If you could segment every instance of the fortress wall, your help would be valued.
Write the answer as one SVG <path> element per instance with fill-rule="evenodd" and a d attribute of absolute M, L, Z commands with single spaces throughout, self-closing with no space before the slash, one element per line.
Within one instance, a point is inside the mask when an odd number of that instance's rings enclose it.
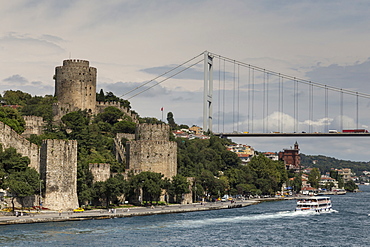
<path fill-rule="evenodd" d="M 0 122 L 0 142 L 3 146 L 3 148 L 7 148 L 12 147 L 16 149 L 18 153 L 23 154 L 21 155 L 29 157 L 30 161 L 30 165 L 29 166 L 36 169 L 36 171 L 39 171 L 39 165 L 40 161 L 39 148 L 37 145 L 30 142 L 26 139 L 17 133 L 7 125 L 2 122 Z"/>
<path fill-rule="evenodd" d="M 68 141 L 62 140 L 44 140 L 40 151 L 41 155 L 40 162 L 40 170 L 41 178 L 45 181 L 44 198 L 44 206 L 53 210 L 70 210 L 78 207 L 77 188 L 77 141 L 73 140 Z"/>
<path fill-rule="evenodd" d="M 34 116 L 26 116 L 22 117 L 24 118 L 26 124 L 25 127 L 25 131 L 21 135 L 27 138 L 30 137 L 31 134 L 40 135 L 43 133 L 43 129 L 45 125 L 45 123 L 42 117 Z"/>
<path fill-rule="evenodd" d="M 116 160 L 121 163 L 126 163 L 126 170 L 128 167 L 127 168 L 126 158 L 126 149 L 124 145 L 121 140 L 124 138 L 128 140 L 134 140 L 135 136 L 134 134 L 122 133 L 116 133 L 116 137 L 114 139 L 114 149 Z"/>
<path fill-rule="evenodd" d="M 89 169 L 93 175 L 94 179 L 93 180 L 94 183 L 99 181 L 103 182 L 109 179 L 110 177 L 110 164 L 104 163 L 95 163 L 93 164 L 89 164 Z"/>
<path fill-rule="evenodd" d="M 143 171 L 150 171 L 164 174 L 164 177 L 171 178 L 177 174 L 177 143 L 168 141 L 158 141 L 140 140 L 138 141 L 131 141 L 126 143 L 127 158 L 128 168 L 136 173 L 139 173 Z"/>
<path fill-rule="evenodd" d="M 128 140 L 134 140 L 135 138 L 135 134 L 123 133 L 116 133 L 116 137 L 114 138 L 118 138 L 116 139 L 121 140 L 123 138 L 127 139 Z"/>

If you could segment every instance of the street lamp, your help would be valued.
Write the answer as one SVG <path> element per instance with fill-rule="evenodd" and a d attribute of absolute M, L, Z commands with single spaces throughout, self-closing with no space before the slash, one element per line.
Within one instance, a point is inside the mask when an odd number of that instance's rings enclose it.
<path fill-rule="evenodd" d="M 41 212 L 42 206 L 42 184 L 43 180 L 40 180 L 39 186 L 40 184 L 39 193 L 39 209 Z"/>

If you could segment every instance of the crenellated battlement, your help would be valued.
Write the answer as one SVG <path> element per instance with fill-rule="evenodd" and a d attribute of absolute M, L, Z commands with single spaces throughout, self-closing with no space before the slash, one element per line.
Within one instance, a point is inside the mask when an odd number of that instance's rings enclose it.
<path fill-rule="evenodd" d="M 97 106 L 104 106 L 106 107 L 111 106 L 116 107 L 120 107 L 120 102 L 115 101 L 105 102 L 97 101 Z"/>
<path fill-rule="evenodd" d="M 89 61 L 85 60 L 77 59 L 68 59 L 63 61 L 63 66 L 87 66 L 88 68 L 89 64 Z"/>

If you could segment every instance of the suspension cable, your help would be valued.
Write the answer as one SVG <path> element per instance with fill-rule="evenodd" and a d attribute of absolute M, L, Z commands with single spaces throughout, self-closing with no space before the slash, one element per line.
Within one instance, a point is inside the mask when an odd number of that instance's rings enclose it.
<path fill-rule="evenodd" d="M 232 107 L 232 111 L 233 115 L 232 113 L 233 123 L 233 131 L 235 131 L 235 99 L 236 101 L 235 96 L 235 89 L 236 91 L 235 86 L 236 88 L 235 83 L 236 85 L 235 80 L 236 76 L 235 75 L 235 61 L 233 64 L 233 94 Z"/>
<path fill-rule="evenodd" d="M 340 102 L 341 100 L 340 109 L 340 118 L 341 124 L 340 126 L 342 131 L 343 129 L 343 93 L 341 90 L 340 97 Z"/>
<path fill-rule="evenodd" d="M 251 65 L 246 63 L 237 61 L 240 65 L 245 67 L 249 67 L 249 66 L 257 71 L 263 72 L 264 73 L 268 73 L 272 75 L 278 76 L 280 74 L 282 78 L 284 78 L 290 80 L 297 80 L 297 82 L 304 84 L 310 85 L 311 84 L 316 87 L 323 88 L 325 88 L 325 85 L 320 83 L 309 81 L 310 80 L 301 79 L 291 76 L 284 74 L 279 73 L 274 71 L 265 69 L 260 67 Z M 358 92 L 326 85 L 329 90 L 340 92 L 351 95 L 357 95 L 357 92 L 359 97 L 366 98 L 370 98 L 370 94 Z M 217 54 L 211 53 L 209 54 L 216 57 L 221 57 L 227 61 L 230 62 L 236 61 L 234 60 Z"/>
<path fill-rule="evenodd" d="M 284 78 L 281 78 L 281 132 L 284 132 L 284 113 L 283 115 L 284 109 Z"/>
<path fill-rule="evenodd" d="M 218 63 L 219 67 L 218 72 L 218 80 L 219 84 L 218 91 L 218 126 L 217 130 L 218 128 L 218 134 L 220 131 L 219 132 L 220 125 L 220 121 L 221 113 L 220 115 L 221 109 L 221 61 L 219 58 Z"/>
<path fill-rule="evenodd" d="M 238 91 L 237 96 L 237 131 L 238 131 L 241 129 L 239 128 L 240 124 L 240 118 L 239 120 L 240 112 L 240 65 L 238 65 L 238 69 L 237 78 L 238 76 L 237 83 L 237 93 Z"/>
<path fill-rule="evenodd" d="M 254 91 L 255 93 L 254 88 L 254 84 L 255 86 L 254 81 L 255 83 L 254 78 L 254 71 L 256 70 L 252 69 L 252 105 L 251 112 L 252 110 L 251 117 L 252 121 L 251 122 L 251 131 L 253 134 L 254 128 Z"/>
<path fill-rule="evenodd" d="M 225 76 L 226 78 L 225 73 L 226 73 L 225 70 L 225 59 L 223 59 L 224 63 L 223 66 L 224 64 L 223 73 L 223 132 L 225 132 L 224 128 L 225 126 L 225 96 L 226 80 Z"/>
<path fill-rule="evenodd" d="M 265 82 L 266 80 L 265 75 L 266 77 L 266 73 L 263 70 L 263 115 L 262 113 L 263 117 L 262 119 L 263 121 L 263 133 L 265 133 L 265 111 L 266 107 L 265 103 L 266 99 L 266 82 Z"/>
<path fill-rule="evenodd" d="M 359 106 L 358 97 L 358 93 L 356 96 L 356 127 L 358 130 L 359 126 Z"/>
<path fill-rule="evenodd" d="M 156 86 L 169 79 L 174 77 L 175 76 L 192 67 L 200 63 L 201 62 L 203 62 L 203 59 L 200 60 L 193 64 L 185 68 L 170 76 L 162 80 L 147 88 L 139 92 L 128 98 L 126 99 L 128 100 L 133 99 L 131 98 L 135 97 L 140 94 L 143 93 L 152 88 L 155 86 Z"/>
<path fill-rule="evenodd" d="M 325 89 L 325 117 L 326 121 L 325 119 L 326 123 L 328 120 L 328 108 L 329 110 L 328 105 L 328 90 L 326 86 Z M 328 124 L 325 124 L 325 132 L 328 132 Z"/>
<path fill-rule="evenodd" d="M 251 110 L 250 112 L 251 106 L 251 70 L 249 66 L 248 71 L 248 91 L 247 100 L 248 104 L 247 111 L 247 131 L 250 132 L 250 118 Z"/>
<path fill-rule="evenodd" d="M 278 81 L 278 132 L 282 132 L 281 127 L 281 78 L 279 74 Z"/>
<path fill-rule="evenodd" d="M 297 109 L 296 103 L 296 99 L 297 95 L 296 90 L 296 82 L 294 79 L 293 84 L 294 82 L 293 98 L 293 105 L 294 105 L 293 109 L 294 125 L 294 132 L 297 132 L 296 125 L 297 118 L 296 117 L 296 107 Z"/>
<path fill-rule="evenodd" d="M 200 56 L 204 55 L 204 53 L 202 53 L 188 60 L 181 64 L 166 72 L 158 76 L 151 80 L 140 85 L 126 93 L 120 96 L 120 98 L 121 98 L 142 87 L 152 82 L 161 77 L 162 77 L 167 74 L 177 69 L 182 66 L 199 57 Z M 183 71 L 182 69 L 181 73 Z M 178 74 L 177 72 L 176 76 Z M 171 78 L 170 76 L 169 78 Z"/>
<path fill-rule="evenodd" d="M 269 92 L 268 94 L 269 90 L 269 75 L 267 72 L 266 77 L 266 131 L 269 132 Z"/>

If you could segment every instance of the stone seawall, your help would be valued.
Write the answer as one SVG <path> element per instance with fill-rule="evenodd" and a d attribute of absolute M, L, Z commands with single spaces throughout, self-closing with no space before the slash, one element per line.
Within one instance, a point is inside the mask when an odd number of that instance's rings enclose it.
<path fill-rule="evenodd" d="M 59 216 L 58 212 L 42 214 L 36 214 L 29 216 L 18 217 L 12 216 L 0 217 L 0 225 L 20 224 L 31 223 L 53 222 L 72 221 L 76 221 L 96 219 L 104 219 L 117 218 L 141 216 L 145 216 L 161 214 L 186 213 L 187 212 L 203 211 L 228 209 L 244 207 L 257 204 L 261 201 L 254 200 L 232 203 L 207 203 L 202 205 L 200 204 L 178 205 L 164 206 L 160 206 L 153 208 L 133 208 L 128 210 L 126 209 L 119 209 L 114 213 L 110 213 L 105 210 L 98 210 L 86 211 L 82 213 L 76 213 L 64 212 Z"/>

